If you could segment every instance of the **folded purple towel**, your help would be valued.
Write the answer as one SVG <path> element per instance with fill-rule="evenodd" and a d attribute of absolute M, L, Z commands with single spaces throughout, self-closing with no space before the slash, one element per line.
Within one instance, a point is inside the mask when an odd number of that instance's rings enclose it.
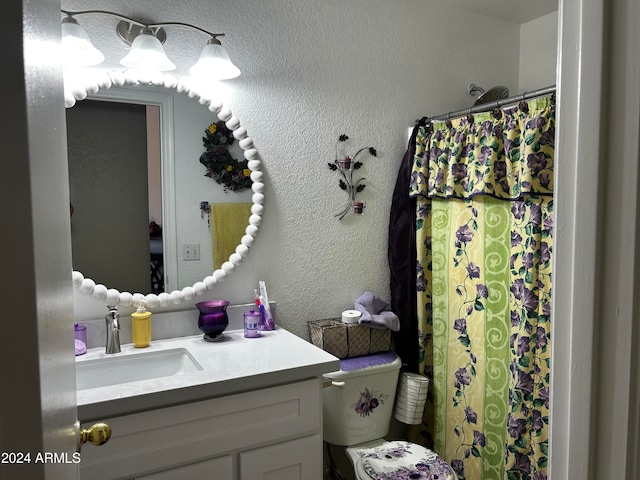
<path fill-rule="evenodd" d="M 371 292 L 366 291 L 356 300 L 354 308 L 363 314 L 359 320 L 359 324 L 365 325 L 374 328 L 387 328 L 393 331 L 400 331 L 400 324 L 398 316 L 394 312 L 383 310 L 388 307 L 388 303 L 381 299 Z"/>

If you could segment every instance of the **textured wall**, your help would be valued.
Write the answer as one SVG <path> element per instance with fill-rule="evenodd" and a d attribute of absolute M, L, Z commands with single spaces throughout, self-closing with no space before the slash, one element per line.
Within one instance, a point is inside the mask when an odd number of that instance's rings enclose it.
<path fill-rule="evenodd" d="M 556 66 L 558 35 L 558 12 L 554 12 L 521 25 L 520 50 L 519 85 L 520 92 L 529 91 L 556 84 Z"/>
<path fill-rule="evenodd" d="M 520 26 L 423 0 L 331 0 L 316 2 L 309 0 L 239 1 L 223 0 L 175 5 L 147 0 L 133 1 L 63 1 L 63 9 L 93 8 L 112 9 L 125 14 L 156 20 L 186 21 L 228 34 L 223 40 L 243 76 L 228 82 L 229 106 L 249 132 L 264 161 L 267 180 L 264 224 L 247 258 L 232 276 L 205 296 L 175 309 L 188 309 L 201 299 L 224 298 L 238 304 L 250 301 L 258 280 L 266 280 L 270 299 L 278 302 L 278 323 L 306 338 L 308 320 L 331 317 L 348 308 L 367 289 L 388 300 L 387 230 L 390 200 L 399 164 L 406 147 L 407 130 L 421 115 L 434 115 L 468 106 L 473 100 L 466 91 L 470 82 L 487 87 L 502 83 L 516 92 L 518 85 Z M 329 171 L 326 163 L 333 160 L 336 140 L 342 132 L 352 137 L 352 149 L 370 145 L 378 149 L 378 158 L 365 158 L 362 171 L 368 186 L 360 197 L 368 203 L 363 216 L 348 215 L 342 222 L 333 217 L 347 199 L 338 186 L 338 173 Z M 103 316 L 104 306 L 75 292 L 76 321 Z"/>

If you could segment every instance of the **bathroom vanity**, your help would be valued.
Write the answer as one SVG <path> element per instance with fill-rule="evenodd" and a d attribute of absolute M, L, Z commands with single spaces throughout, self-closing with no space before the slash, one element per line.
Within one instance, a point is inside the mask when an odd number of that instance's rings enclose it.
<path fill-rule="evenodd" d="M 241 330 L 225 332 L 225 341 L 217 343 L 204 342 L 201 335 L 153 342 L 147 349 L 136 349 L 131 345 L 123 345 L 121 354 L 106 356 L 103 349 L 93 349 L 77 359 L 78 385 L 78 415 L 85 429 L 96 421 L 108 422 L 112 430 L 111 440 L 101 446 L 84 445 L 79 466 L 80 478 L 96 480 L 136 479 L 155 480 L 182 478 L 212 478 L 223 480 L 242 480 L 270 478 L 310 480 L 322 478 L 322 397 L 320 376 L 324 373 L 339 369 L 339 359 L 279 327 L 257 339 L 245 339 Z M 138 369 L 153 377 L 135 381 Z M 98 386 L 87 378 L 102 374 Z M 120 374 L 126 383 L 116 383 Z M 163 369 L 165 365 L 174 369 L 173 373 Z"/>

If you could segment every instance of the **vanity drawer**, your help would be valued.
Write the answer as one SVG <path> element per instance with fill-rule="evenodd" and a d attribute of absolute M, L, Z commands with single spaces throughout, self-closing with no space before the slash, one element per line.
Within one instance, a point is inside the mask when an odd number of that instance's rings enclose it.
<path fill-rule="evenodd" d="M 112 427 L 112 437 L 107 443 L 99 447 L 88 445 L 83 448 L 80 475 L 82 479 L 101 480 L 127 478 L 230 453 L 237 453 L 243 450 L 321 432 L 320 380 L 316 378 L 306 381 L 208 400 L 153 410 L 104 420 Z"/>

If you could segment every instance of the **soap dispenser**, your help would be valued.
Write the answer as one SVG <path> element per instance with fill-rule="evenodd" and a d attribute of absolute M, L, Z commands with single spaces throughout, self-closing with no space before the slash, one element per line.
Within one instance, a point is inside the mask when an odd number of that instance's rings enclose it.
<path fill-rule="evenodd" d="M 131 314 L 132 322 L 132 338 L 135 348 L 144 348 L 149 346 L 151 339 L 151 312 L 148 312 L 145 307 L 146 303 L 143 299 L 138 302 L 137 311 Z"/>

